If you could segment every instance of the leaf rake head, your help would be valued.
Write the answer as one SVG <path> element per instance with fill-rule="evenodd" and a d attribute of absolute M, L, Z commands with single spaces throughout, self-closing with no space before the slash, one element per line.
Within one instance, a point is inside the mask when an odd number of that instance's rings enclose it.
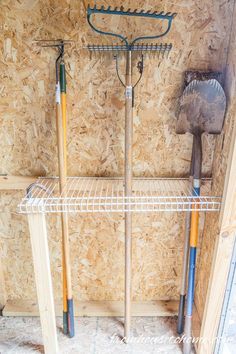
<path fill-rule="evenodd" d="M 104 6 L 98 7 L 95 5 L 94 7 L 88 6 L 87 11 L 87 20 L 91 28 L 98 33 L 103 35 L 107 35 L 111 36 L 115 38 L 119 38 L 124 44 L 123 46 L 103 46 L 104 49 L 100 48 L 101 51 L 109 50 L 108 51 L 115 49 L 115 51 L 121 50 L 122 51 L 126 50 L 137 51 L 157 51 L 161 50 L 166 46 L 166 50 L 171 49 L 172 45 L 171 44 L 167 46 L 164 44 L 160 45 L 157 44 L 153 45 L 137 44 L 137 42 L 148 40 L 152 40 L 163 37 L 170 31 L 173 20 L 177 13 L 166 12 L 162 11 L 160 12 L 154 11 L 148 10 L 150 11 L 138 10 L 131 11 L 131 9 L 125 10 L 122 5 L 120 8 L 116 7 L 112 9 L 109 5 L 106 9 Z M 114 15 L 122 16 L 139 17 L 164 21 L 167 21 L 167 28 L 162 33 L 154 34 L 156 35 L 142 36 L 138 37 L 132 40 L 130 44 L 127 39 L 127 38 L 122 35 L 117 33 L 109 32 L 102 30 L 96 27 L 92 20 L 92 16 L 97 14 Z M 95 50 L 99 50 L 98 46 L 95 46 Z M 89 46 L 90 51 L 91 46 Z"/>

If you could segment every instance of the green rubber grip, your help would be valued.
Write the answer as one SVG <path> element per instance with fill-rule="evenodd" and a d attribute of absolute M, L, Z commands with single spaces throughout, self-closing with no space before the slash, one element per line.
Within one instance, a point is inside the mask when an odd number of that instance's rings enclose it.
<path fill-rule="evenodd" d="M 66 77 L 65 64 L 62 62 L 60 65 L 60 87 L 61 93 L 64 92 L 62 93 L 66 93 Z"/>

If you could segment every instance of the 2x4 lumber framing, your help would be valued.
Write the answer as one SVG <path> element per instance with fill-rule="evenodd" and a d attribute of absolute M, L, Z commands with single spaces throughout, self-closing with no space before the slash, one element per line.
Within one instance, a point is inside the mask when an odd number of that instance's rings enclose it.
<path fill-rule="evenodd" d="M 121 301 L 75 301 L 75 316 L 80 316 L 119 317 L 123 317 L 124 313 L 124 303 Z M 132 316 L 146 316 L 150 317 L 157 316 L 157 317 L 164 316 L 173 316 L 177 315 L 178 309 L 178 301 L 162 301 L 156 301 L 136 302 L 132 302 Z M 3 312 L 3 316 L 39 316 L 39 312 L 37 303 L 29 300 L 8 300 L 4 308 Z M 61 316 L 61 310 L 62 304 L 57 301 L 55 307 L 57 316 Z"/>
<path fill-rule="evenodd" d="M 223 202 L 220 218 L 220 227 L 219 236 L 216 244 L 208 289 L 207 297 L 204 312 L 200 336 L 203 340 L 199 343 L 198 354 L 210 354 L 214 352 L 215 343 L 223 304 L 228 275 L 236 233 L 236 185 L 235 181 L 236 171 L 236 128 L 235 126 L 231 144 L 231 150 L 229 156 L 228 165 L 224 187 Z"/>
<path fill-rule="evenodd" d="M 236 138 L 235 113 L 235 39 L 236 23 L 235 19 L 236 9 L 236 1 L 233 1 L 233 15 L 227 62 L 226 79 L 226 87 L 228 91 L 227 95 L 229 99 L 228 106 L 231 111 L 231 115 L 230 119 L 234 121 L 232 126 L 234 127 L 231 138 L 230 146 L 230 150 L 228 158 L 226 175 L 224 183 L 223 204 L 220 215 L 219 224 L 219 230 L 216 241 L 211 269 L 207 295 L 202 322 L 200 336 L 201 341 L 198 348 L 197 354 L 210 354 L 214 353 L 215 347 L 224 299 L 227 282 L 236 234 L 236 185 L 235 181 L 236 171 Z"/>
<path fill-rule="evenodd" d="M 59 352 L 58 348 L 55 313 L 53 293 L 51 275 L 49 253 L 47 237 L 47 233 L 45 215 L 43 214 L 28 214 L 28 220 L 29 226 L 33 260 L 35 278 L 37 293 L 40 317 L 43 339 L 45 354 L 58 354 Z"/>
<path fill-rule="evenodd" d="M 0 190 L 26 190 L 28 186 L 36 181 L 37 177 L 25 176 L 15 176 L 1 175 L 0 178 Z"/>
<path fill-rule="evenodd" d="M 6 304 L 6 296 L 5 281 L 3 271 L 1 259 L 0 260 L 0 312 L 3 309 Z"/>

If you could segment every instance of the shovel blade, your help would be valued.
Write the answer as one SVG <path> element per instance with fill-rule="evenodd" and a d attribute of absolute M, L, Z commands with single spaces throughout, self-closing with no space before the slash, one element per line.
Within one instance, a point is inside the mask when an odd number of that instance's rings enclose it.
<path fill-rule="evenodd" d="M 216 79 L 201 81 L 193 80 L 185 89 L 180 101 L 180 105 L 176 130 L 177 134 L 183 134 L 188 132 L 194 135 L 198 135 L 205 132 L 211 134 L 220 134 L 222 130 L 226 107 L 226 97 L 223 88 Z"/>

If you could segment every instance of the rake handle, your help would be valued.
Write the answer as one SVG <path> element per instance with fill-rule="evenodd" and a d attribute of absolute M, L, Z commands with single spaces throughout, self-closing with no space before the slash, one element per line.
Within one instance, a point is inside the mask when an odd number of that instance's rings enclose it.
<path fill-rule="evenodd" d="M 63 283 L 63 332 L 71 337 L 75 336 L 74 335 L 74 326 L 73 303 L 72 293 L 71 270 L 69 244 L 68 217 L 66 213 L 62 213 L 61 217 L 62 227 L 62 261 Z M 57 102 L 61 102 L 56 104 L 57 108 L 57 128 L 58 150 L 59 172 L 59 176 L 60 192 L 62 196 L 65 194 L 66 184 L 67 170 L 66 127 L 66 82 L 65 67 L 64 62 L 61 62 L 59 68 L 59 74 L 60 80 L 58 84 L 60 88 L 60 98 L 57 92 Z"/>
<path fill-rule="evenodd" d="M 63 130 L 62 123 L 61 106 L 58 102 L 56 105 L 56 112 L 57 134 L 58 153 L 59 169 L 59 175 L 60 193 L 62 194 L 66 181 L 66 178 L 64 165 L 63 142 L 63 136 L 62 132 Z M 66 216 L 63 212 L 61 215 L 62 233 L 62 266 L 63 288 L 63 333 L 66 334 L 68 333 L 67 314 L 67 290 L 66 267 L 65 263 L 64 240 L 64 236 L 66 232 Z"/>
<path fill-rule="evenodd" d="M 132 82 L 132 55 L 131 51 L 127 52 L 126 65 L 126 87 L 125 91 L 126 95 L 125 102 L 125 197 L 132 197 L 132 145 L 133 123 L 132 92 L 133 91 Z M 132 264 L 131 260 L 132 256 L 132 215 L 130 210 L 125 213 L 125 331 L 124 335 L 126 339 L 130 336 L 131 315 L 131 280 Z"/>

